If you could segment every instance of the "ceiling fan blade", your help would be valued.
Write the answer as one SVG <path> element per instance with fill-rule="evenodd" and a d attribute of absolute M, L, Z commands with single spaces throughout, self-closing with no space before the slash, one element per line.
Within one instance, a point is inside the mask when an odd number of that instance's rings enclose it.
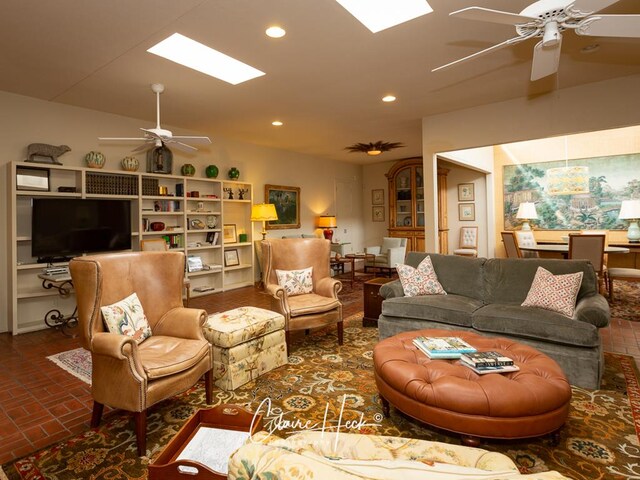
<path fill-rule="evenodd" d="M 178 140 L 183 140 L 191 142 L 189 143 L 200 144 L 210 144 L 212 143 L 209 137 L 203 136 L 177 136 L 173 135 L 171 139 Z"/>
<path fill-rule="evenodd" d="M 588 17 L 581 21 L 575 32 L 580 35 L 615 37 L 640 38 L 640 15 L 597 15 Z"/>
<path fill-rule="evenodd" d="M 146 138 L 140 138 L 120 137 L 98 137 L 98 140 L 117 141 L 144 141 L 148 139 Z"/>
<path fill-rule="evenodd" d="M 606 8 L 611 5 L 618 2 L 620 0 L 575 0 L 574 2 L 566 7 L 565 8 L 566 11 L 575 12 L 579 12 L 583 15 L 588 15 Z"/>
<path fill-rule="evenodd" d="M 171 148 L 175 148 L 175 149 L 187 152 L 193 152 L 198 150 L 198 149 L 190 145 L 180 142 L 172 140 L 165 140 L 164 143 L 166 144 L 170 144 Z"/>
<path fill-rule="evenodd" d="M 534 36 L 536 32 L 534 31 L 533 33 L 527 36 L 518 37 L 512 38 L 501 43 L 493 46 L 481 51 L 447 64 L 436 68 L 431 71 L 433 72 L 447 68 L 454 65 L 471 59 L 477 57 L 482 56 L 510 45 L 514 45 L 530 38 Z"/>
<path fill-rule="evenodd" d="M 558 70 L 561 51 L 562 37 L 560 36 L 557 43 L 550 47 L 543 46 L 543 41 L 538 42 L 534 47 L 534 51 L 531 74 L 531 81 L 534 81 L 556 73 Z"/>
<path fill-rule="evenodd" d="M 480 7 L 473 6 L 456 11 L 450 13 L 450 16 L 455 16 L 466 19 L 512 25 L 524 24 L 539 21 L 539 19 L 535 17 L 531 17 L 517 14 Z"/>
<path fill-rule="evenodd" d="M 143 144 L 137 147 L 130 152 L 135 153 L 137 153 L 146 151 L 154 147 L 154 145 L 150 143 L 143 143 Z"/>

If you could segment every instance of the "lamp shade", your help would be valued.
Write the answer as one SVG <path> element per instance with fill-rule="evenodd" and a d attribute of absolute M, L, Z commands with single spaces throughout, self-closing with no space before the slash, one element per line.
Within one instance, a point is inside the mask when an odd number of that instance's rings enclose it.
<path fill-rule="evenodd" d="M 538 219 L 537 213 L 534 202 L 524 202 L 520 203 L 516 217 L 518 219 L 526 219 L 524 220 L 533 219 Z"/>
<path fill-rule="evenodd" d="M 271 221 L 278 220 L 278 218 L 274 204 L 256 204 L 252 206 L 251 215 L 251 221 Z"/>
<path fill-rule="evenodd" d="M 626 200 L 622 201 L 620 210 L 619 214 L 619 218 L 625 220 L 640 219 L 640 200 Z"/>
<path fill-rule="evenodd" d="M 546 171 L 547 191 L 548 195 L 569 195 L 589 193 L 589 169 L 585 166 L 566 166 L 568 167 L 551 168 Z"/>
<path fill-rule="evenodd" d="M 320 216 L 318 220 L 318 227 L 321 228 L 336 228 L 337 226 L 337 221 L 335 216 Z"/>

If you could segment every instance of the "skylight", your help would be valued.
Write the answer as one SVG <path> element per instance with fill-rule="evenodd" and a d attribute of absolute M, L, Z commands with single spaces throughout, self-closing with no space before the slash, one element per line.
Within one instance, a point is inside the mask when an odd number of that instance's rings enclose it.
<path fill-rule="evenodd" d="M 432 9 L 426 0 L 335 0 L 348 11 L 370 30 L 374 33 L 400 24 L 424 15 L 431 13 Z"/>
<path fill-rule="evenodd" d="M 147 50 L 149 52 L 198 71 L 235 85 L 260 76 L 265 75 L 265 73 L 209 47 L 178 33 L 174 34 Z"/>

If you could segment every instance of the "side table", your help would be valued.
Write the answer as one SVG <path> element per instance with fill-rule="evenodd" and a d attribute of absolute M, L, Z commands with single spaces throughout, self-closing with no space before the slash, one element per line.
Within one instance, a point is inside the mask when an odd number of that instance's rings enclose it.
<path fill-rule="evenodd" d="M 379 294 L 380 287 L 385 284 L 394 280 L 391 278 L 375 278 L 363 283 L 364 306 L 363 327 L 377 327 L 378 323 L 378 318 L 381 313 L 381 310 L 383 298 Z"/>
<path fill-rule="evenodd" d="M 77 305 L 71 315 L 66 315 L 56 308 L 50 310 L 45 314 L 44 321 L 47 326 L 51 328 L 60 328 L 61 332 L 66 336 L 76 337 L 74 333 L 68 333 L 78 325 Z M 37 275 L 42 281 L 42 287 L 45 289 L 52 289 L 57 290 L 60 296 L 64 298 L 68 297 L 71 293 L 73 287 L 72 278 L 68 273 L 55 275 L 51 275 L 42 273 Z"/>

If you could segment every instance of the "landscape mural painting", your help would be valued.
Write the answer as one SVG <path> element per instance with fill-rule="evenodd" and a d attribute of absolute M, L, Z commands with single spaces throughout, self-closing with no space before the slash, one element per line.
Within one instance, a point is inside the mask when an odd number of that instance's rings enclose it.
<path fill-rule="evenodd" d="M 627 229 L 626 223 L 618 218 L 621 201 L 640 198 L 640 153 L 632 154 L 590 158 L 555 161 L 503 166 L 504 224 L 506 230 L 513 229 L 523 222 L 515 218 L 519 204 L 523 202 L 535 202 L 538 218 L 532 222 L 536 229 L 547 230 Z M 564 195 L 551 195 L 547 193 L 547 169 L 567 166 L 588 166 L 589 192 L 584 194 Z"/>

